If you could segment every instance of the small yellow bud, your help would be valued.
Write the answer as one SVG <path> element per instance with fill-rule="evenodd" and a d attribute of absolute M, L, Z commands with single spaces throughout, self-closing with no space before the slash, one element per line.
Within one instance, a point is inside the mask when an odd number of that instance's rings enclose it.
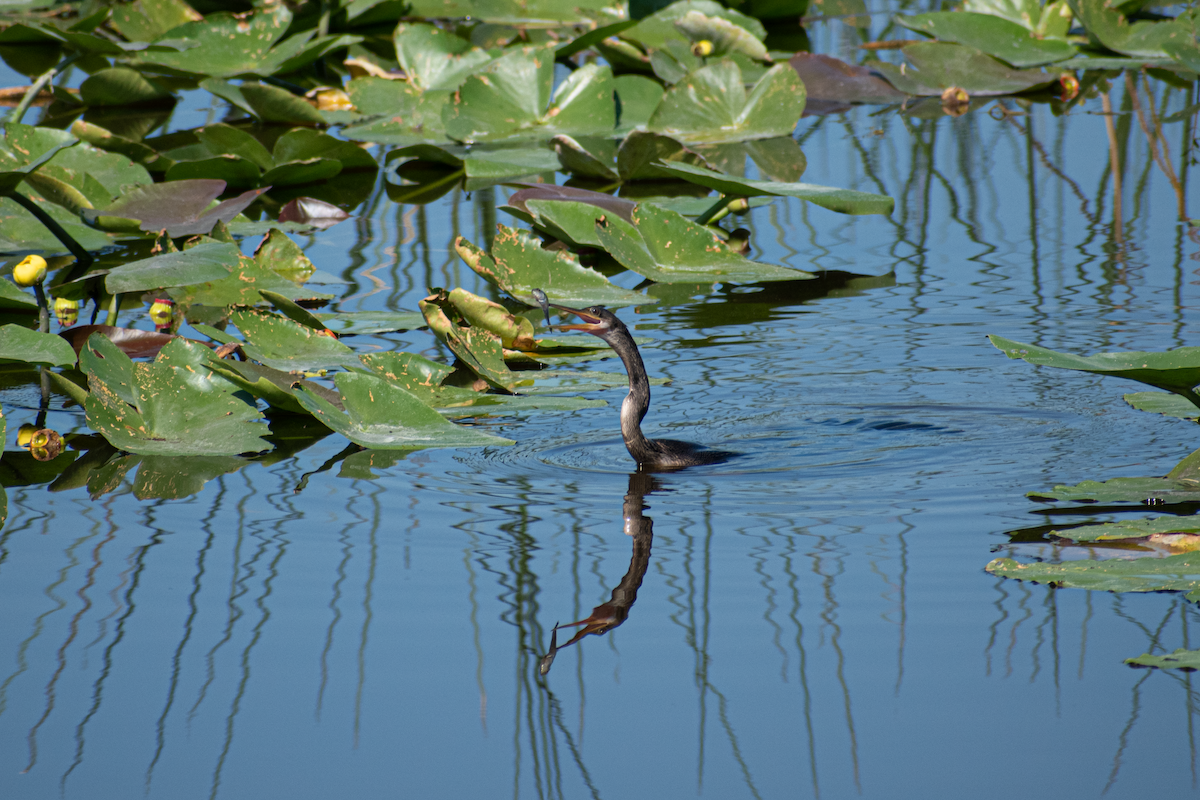
<path fill-rule="evenodd" d="M 169 299 L 157 298 L 152 304 L 149 310 L 149 316 L 156 326 L 163 326 L 168 325 L 171 321 L 175 303 Z"/>
<path fill-rule="evenodd" d="M 703 58 L 712 54 L 714 50 L 714 46 L 712 42 L 708 40 L 699 40 L 693 44 L 691 50 L 694 56 Z"/>
<path fill-rule="evenodd" d="M 26 287 L 39 283 L 45 278 L 47 266 L 45 259 L 37 255 L 29 255 L 14 268 L 13 275 L 14 282 L 19 286 Z"/>
<path fill-rule="evenodd" d="M 26 423 L 19 427 L 17 435 L 17 446 L 25 448 L 30 446 L 33 435 L 38 429 L 35 425 Z"/>
<path fill-rule="evenodd" d="M 69 327 L 75 324 L 78 320 L 78 314 L 79 306 L 77 301 L 59 297 L 54 299 L 54 313 L 59 322 L 62 327 Z"/>

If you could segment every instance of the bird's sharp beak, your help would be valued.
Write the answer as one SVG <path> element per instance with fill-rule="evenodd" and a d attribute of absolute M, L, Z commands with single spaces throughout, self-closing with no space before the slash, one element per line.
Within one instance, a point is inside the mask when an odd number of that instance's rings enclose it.
<path fill-rule="evenodd" d="M 562 325 L 551 326 L 558 330 L 569 331 L 579 331 L 593 333 L 604 329 L 603 320 L 582 310 L 555 304 L 550 304 L 551 307 L 574 315 L 580 318 L 584 324 Z"/>

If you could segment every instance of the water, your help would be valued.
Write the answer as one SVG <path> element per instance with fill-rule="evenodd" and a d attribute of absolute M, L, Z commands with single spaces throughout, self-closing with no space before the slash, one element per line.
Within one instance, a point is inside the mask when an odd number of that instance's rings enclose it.
<path fill-rule="evenodd" d="M 681 301 L 622 310 L 657 378 L 648 430 L 743 453 L 733 461 L 638 481 L 616 432 L 621 389 L 592 393 L 610 408 L 484 420 L 486 429 L 518 441 L 512 448 L 420 451 L 398 460 L 364 453 L 339 460 L 346 442 L 335 435 L 280 461 L 212 466 L 201 489 L 179 500 L 138 499 L 162 484 L 148 460 L 92 499 L 86 486 L 50 492 L 16 452 L 4 456 L 10 516 L 0 535 L 0 782 L 5 798 L 508 797 L 1138 797 L 1196 792 L 1195 698 L 1189 674 L 1130 669 L 1123 658 L 1195 645 L 1196 610 L 1176 594 L 1112 595 L 1001 581 L 982 571 L 991 557 L 1080 558 L 1084 550 L 1010 539 L 1010 531 L 1150 513 L 1083 507 L 1055 514 L 1023 493 L 1078 480 L 1162 474 L 1198 445 L 1192 426 L 1130 410 L 1120 397 L 1134 385 L 1009 361 L 985 339 L 988 332 L 1079 353 L 1194 345 L 1198 247 L 1178 220 L 1176 193 L 1151 155 L 1121 77 L 1109 93 L 1125 140 L 1119 225 L 1100 101 L 1055 118 L 1045 106 L 985 105 L 960 118 L 923 119 L 870 108 L 803 120 L 797 132 L 810 164 L 804 180 L 891 194 L 898 204 L 892 217 L 843 217 L 785 200 L 749 215 L 756 257 L 801 268 L 834 271 L 817 285 L 683 290 Z M 450 250 L 456 232 L 482 244 L 509 189 L 453 193 L 428 207 L 394 206 L 378 190 L 357 219 L 301 241 L 320 269 L 343 277 L 340 310 L 413 309 L 430 285 L 494 295 Z M 584 620 L 617 593 L 623 625 L 564 648 L 575 628 L 561 628 L 550 674 L 538 676 L 554 624 Z M 400 346 L 447 360 L 427 332 L 353 339 L 360 349 Z M 1192 129 L 1181 121 L 1163 125 L 1173 167 L 1187 187 Z M 0 392 L 10 431 L 34 416 L 37 392 L 20 387 Z M 1191 93 L 1150 82 L 1160 117 L 1190 104 Z M 65 432 L 83 426 L 79 412 L 53 410 L 49 423 Z M 580 367 L 619 370 L 614 359 Z"/>

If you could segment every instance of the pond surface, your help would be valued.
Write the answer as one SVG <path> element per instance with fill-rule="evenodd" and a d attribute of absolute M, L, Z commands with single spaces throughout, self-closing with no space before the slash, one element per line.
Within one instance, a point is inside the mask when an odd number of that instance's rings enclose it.
<path fill-rule="evenodd" d="M 981 102 L 961 118 L 867 107 L 804 119 L 796 133 L 809 162 L 804 180 L 895 196 L 892 217 L 845 217 L 784 199 L 744 217 L 758 259 L 825 273 L 816 281 L 760 287 L 647 290 L 664 301 L 622 310 L 656 378 L 648 430 L 742 453 L 730 462 L 650 477 L 633 474 L 616 427 L 623 387 L 589 394 L 609 407 L 480 420 L 481 428 L 517 441 L 515 447 L 421 451 L 402 458 L 343 458 L 346 442 L 335 434 L 293 456 L 228 471 L 196 459 L 205 486 L 182 500 L 138 499 L 155 479 L 148 460 L 94 500 L 84 488 L 9 485 L 9 518 L 0 535 L 0 780 L 5 798 L 748 797 L 1105 797 L 1185 796 L 1197 790 L 1196 700 L 1190 674 L 1130 669 L 1123 658 L 1195 646 L 1197 611 L 1177 594 L 1113 595 L 999 580 L 982 569 L 995 554 L 1052 559 L 1090 557 L 1044 541 L 1045 526 L 1148 515 L 1144 507 L 1060 509 L 1025 498 L 1026 491 L 1122 475 L 1161 475 L 1198 445 L 1193 427 L 1129 409 L 1120 398 L 1133 385 L 1009 361 L 984 338 L 989 333 L 1081 354 L 1194 345 L 1200 254 L 1131 105 L 1131 88 L 1165 115 L 1190 105 L 1192 90 L 1112 78 L 1120 184 L 1115 192 L 1106 121 L 1099 99 L 1058 118 L 1044 105 Z M 451 250 L 455 234 L 486 241 L 511 187 L 452 193 L 425 207 L 392 204 L 379 188 L 357 218 L 300 242 L 320 269 L 343 278 L 337 310 L 412 310 L 432 285 L 497 297 Z M 1192 130 L 1187 119 L 1162 125 L 1172 163 L 1186 192 Z M 563 648 L 577 628 L 560 628 L 549 674 L 539 675 L 554 624 L 589 619 L 623 625 Z M 35 388 L 0 393 L 10 431 L 36 414 Z M 399 336 L 405 348 L 447 361 L 427 331 Z M 53 411 L 49 422 L 61 432 L 84 428 L 78 410 Z M 620 371 L 615 359 L 560 368 Z M 823 51 L 837 54 L 842 32 L 831 25 Z M 385 340 L 356 337 L 356 349 L 382 347 Z"/>

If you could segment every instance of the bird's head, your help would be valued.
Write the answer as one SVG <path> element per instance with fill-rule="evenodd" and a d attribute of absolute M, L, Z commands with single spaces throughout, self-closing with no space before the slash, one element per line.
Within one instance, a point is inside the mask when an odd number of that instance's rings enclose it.
<path fill-rule="evenodd" d="M 577 309 L 556 304 L 550 304 L 553 308 L 573 314 L 581 320 L 581 324 L 558 325 L 554 326 L 557 330 L 567 331 L 572 330 L 586 332 L 594 335 L 607 341 L 609 336 L 618 332 L 628 332 L 623 323 L 609 310 L 603 306 L 592 306 L 585 309 Z"/>

